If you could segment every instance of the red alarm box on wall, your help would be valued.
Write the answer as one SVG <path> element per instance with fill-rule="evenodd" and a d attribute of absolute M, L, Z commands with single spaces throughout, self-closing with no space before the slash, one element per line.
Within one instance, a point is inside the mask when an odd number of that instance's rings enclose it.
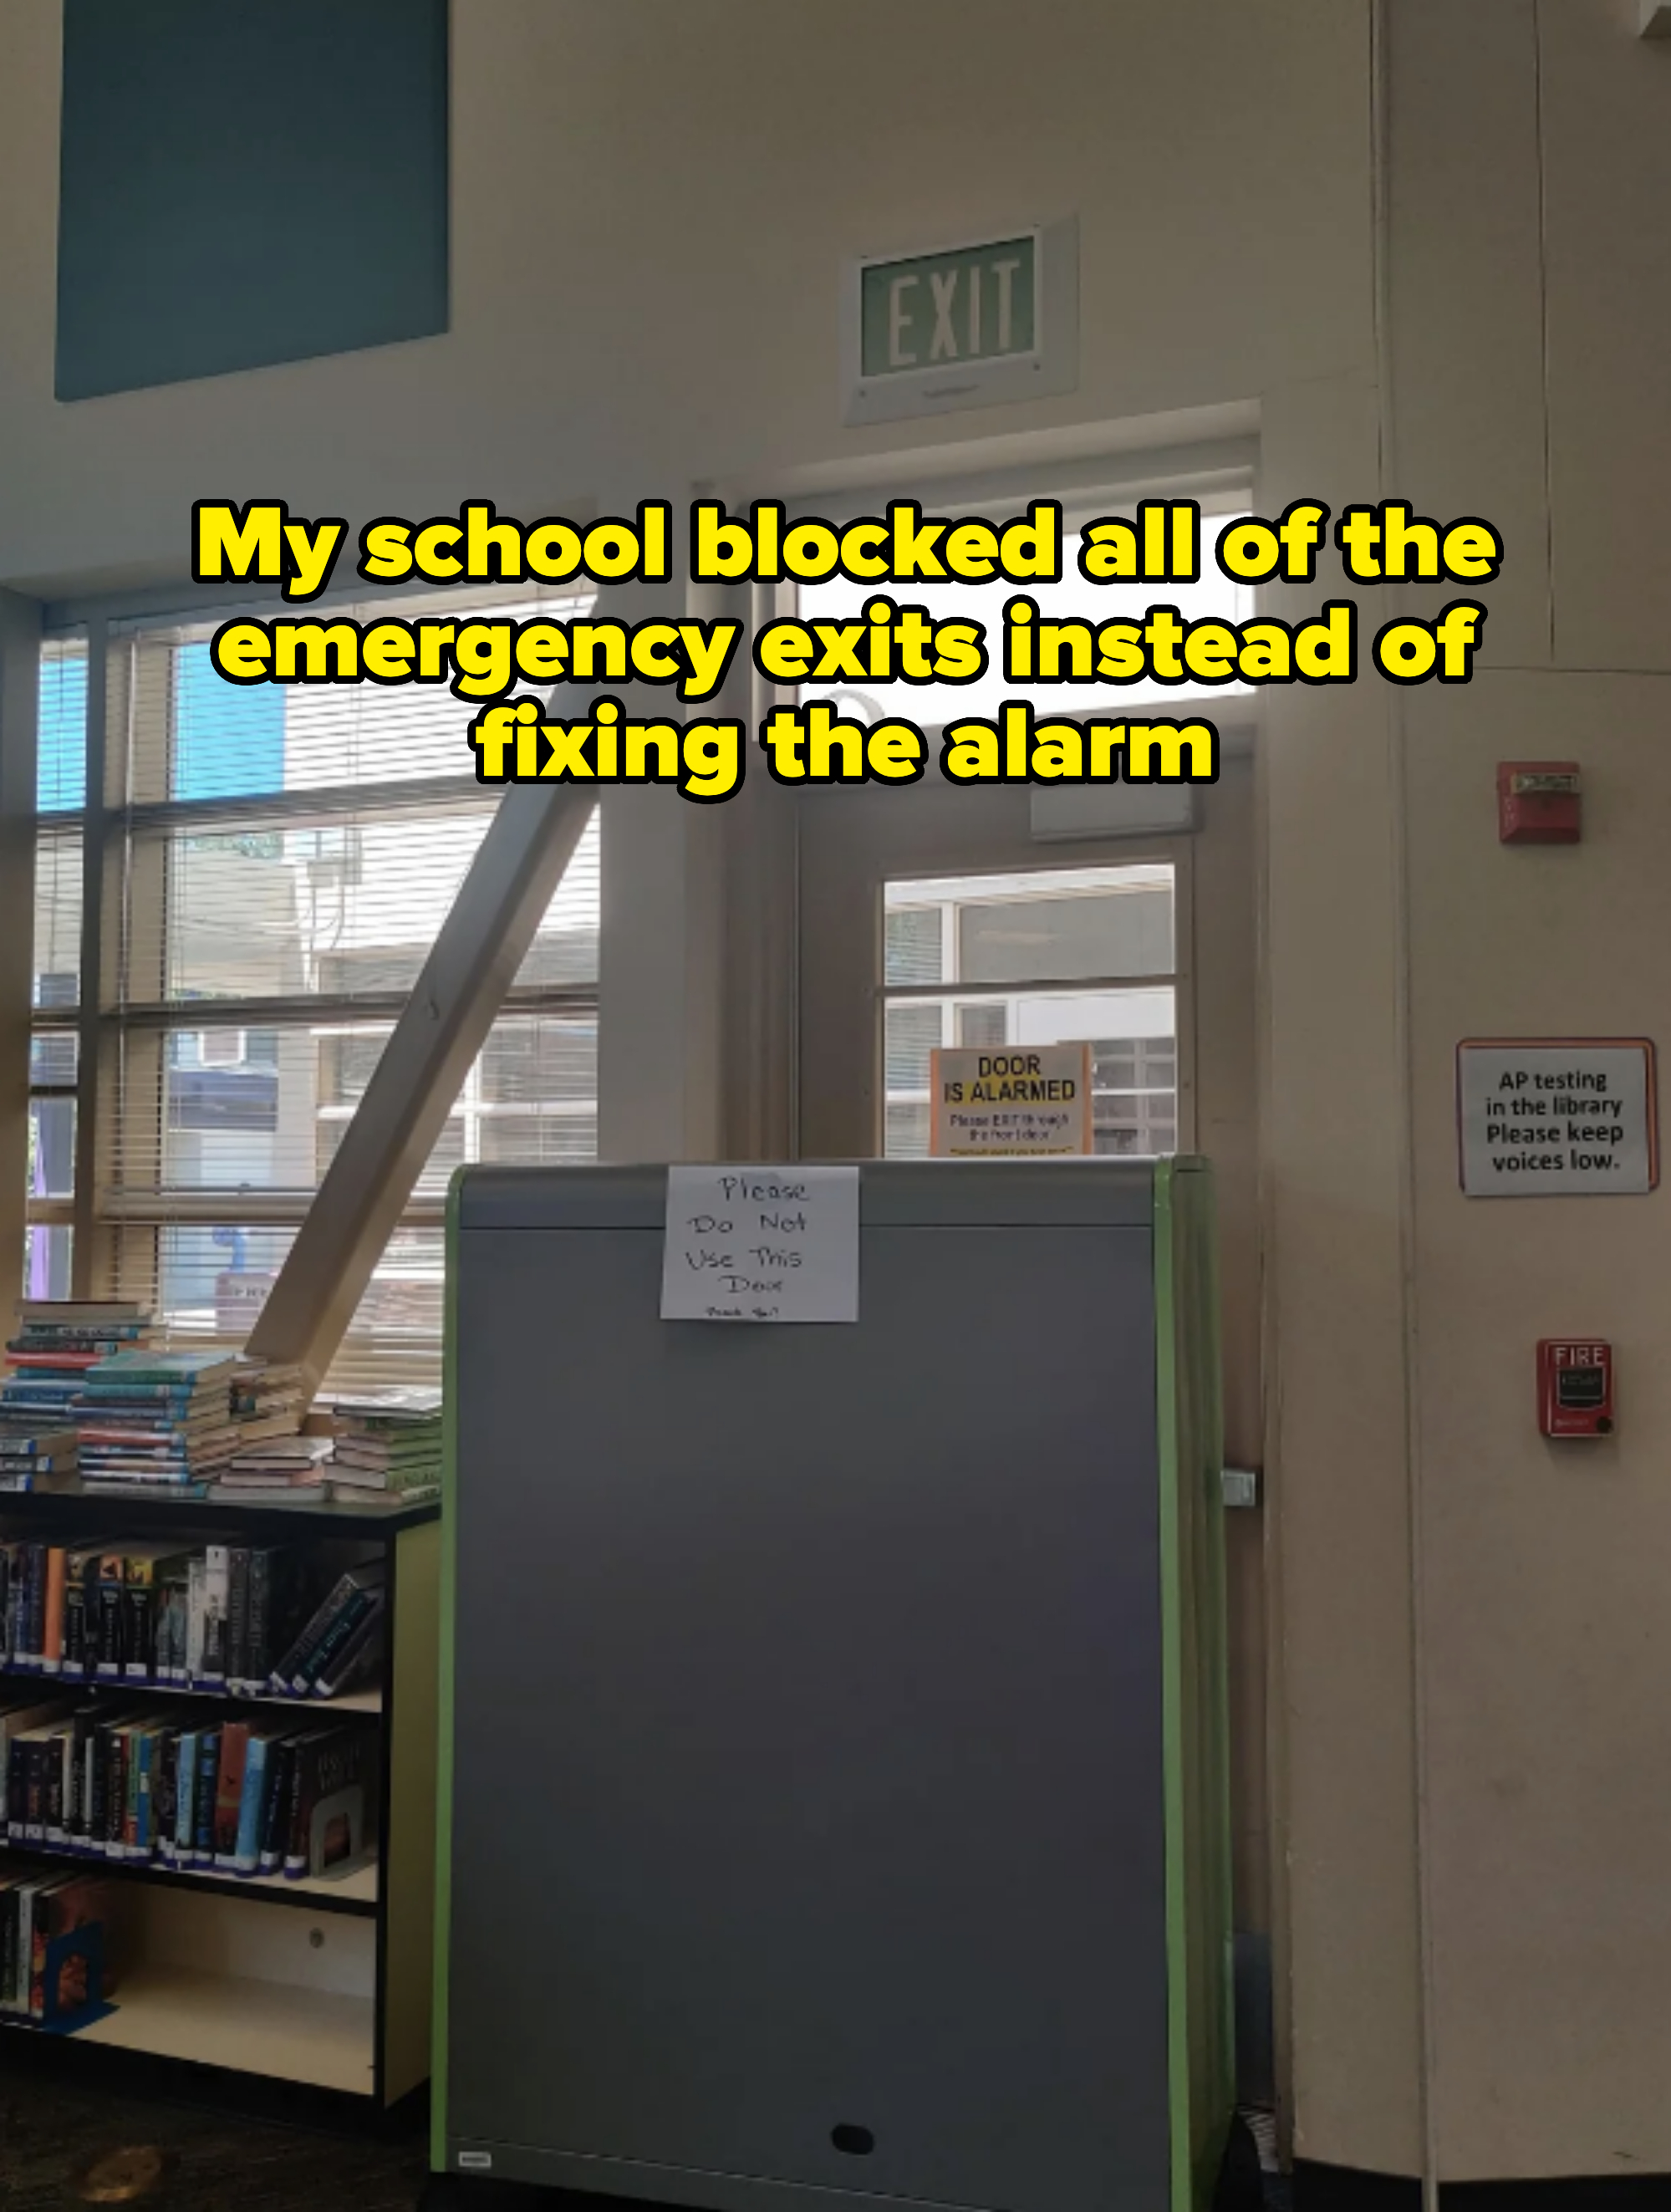
<path fill-rule="evenodd" d="M 1515 844 L 1579 842 L 1581 832 L 1580 770 L 1573 763 L 1499 762 L 1497 775 L 1500 841 Z"/>
<path fill-rule="evenodd" d="M 1582 1438 L 1610 1436 L 1614 1427 L 1613 1361 L 1611 1345 L 1599 1340 L 1543 1340 L 1537 1346 L 1540 1428 L 1543 1436 L 1557 1438 Z"/>

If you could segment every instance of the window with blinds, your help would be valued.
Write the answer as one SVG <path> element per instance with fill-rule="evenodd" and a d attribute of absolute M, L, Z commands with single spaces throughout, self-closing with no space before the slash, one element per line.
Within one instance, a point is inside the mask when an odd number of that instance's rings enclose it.
<path fill-rule="evenodd" d="M 47 1297 L 70 1294 L 77 1050 L 75 1024 L 78 1006 L 82 868 L 82 816 L 85 787 L 87 655 L 84 645 L 58 643 L 43 652 L 39 681 L 37 790 L 39 816 L 35 885 L 28 1164 L 29 1218 L 26 1247 L 26 1294 Z"/>
<path fill-rule="evenodd" d="M 106 801 L 99 1003 L 105 1009 L 96 1086 L 76 1085 L 76 1011 L 88 980 L 80 974 L 87 646 L 55 645 L 43 659 L 29 1290 L 66 1294 L 76 1237 L 92 1238 L 94 1288 L 144 1302 L 171 1342 L 242 1341 L 252 1328 L 499 803 L 477 782 L 464 732 L 474 709 L 438 690 L 368 685 L 242 689 L 224 684 L 209 664 L 206 624 L 136 629 L 106 639 Z M 534 1163 L 595 1157 L 599 848 L 594 816 L 377 1270 L 329 1381 L 337 1387 L 436 1378 L 441 1354 L 444 1194 L 462 1162 Z M 74 1188 L 76 1115 L 91 1091 L 97 1128 L 95 1188 Z M 571 614 L 585 603 L 526 594 L 494 612 Z"/>

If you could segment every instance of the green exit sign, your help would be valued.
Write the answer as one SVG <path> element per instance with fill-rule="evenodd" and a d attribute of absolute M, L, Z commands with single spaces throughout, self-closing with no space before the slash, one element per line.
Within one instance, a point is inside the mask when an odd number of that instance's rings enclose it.
<path fill-rule="evenodd" d="M 1033 352 L 1037 320 L 1035 295 L 1036 262 L 1035 239 L 1030 234 L 987 246 L 866 264 L 861 272 L 862 370 L 866 378 L 952 364 L 987 361 Z"/>
<path fill-rule="evenodd" d="M 1019 228 L 1003 237 L 925 252 L 864 257 L 850 263 L 843 307 L 842 363 L 846 420 L 853 423 L 1060 393 L 1077 384 L 1077 224 L 1072 218 L 1049 225 Z"/>

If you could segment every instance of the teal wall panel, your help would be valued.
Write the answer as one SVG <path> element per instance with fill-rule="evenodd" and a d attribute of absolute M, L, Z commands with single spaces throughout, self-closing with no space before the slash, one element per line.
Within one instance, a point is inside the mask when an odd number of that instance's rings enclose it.
<path fill-rule="evenodd" d="M 59 400 L 80 399 L 433 335 L 447 325 L 447 0 L 65 0 L 56 391 Z"/>

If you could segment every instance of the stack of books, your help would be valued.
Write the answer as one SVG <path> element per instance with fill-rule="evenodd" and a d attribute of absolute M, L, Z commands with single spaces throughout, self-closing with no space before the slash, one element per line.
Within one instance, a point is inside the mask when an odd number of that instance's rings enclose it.
<path fill-rule="evenodd" d="M 70 1415 L 85 1374 L 104 1359 L 149 1344 L 150 1318 L 131 1301 L 24 1301 L 18 1306 L 19 1329 L 5 1347 L 6 1379 L 0 1388 L 0 1413 L 52 1418 L 61 1422 Z"/>
<path fill-rule="evenodd" d="M 333 1440 L 328 1436 L 289 1434 L 243 1445 L 221 1472 L 209 1495 L 216 1500 L 237 1502 L 319 1504 L 327 1497 L 326 1480 Z"/>
<path fill-rule="evenodd" d="M 439 1390 L 404 1389 L 334 1397 L 330 1407 L 338 1431 L 330 1468 L 333 1498 L 358 1505 L 402 1506 L 440 1498 L 441 1488 L 442 1449 L 442 1393 Z"/>
<path fill-rule="evenodd" d="M 231 1388 L 237 1359 L 230 1352 L 161 1352 L 133 1348 L 98 1361 L 86 1370 L 72 1407 L 79 1432 L 81 1478 L 85 1486 L 205 1494 L 209 1479 L 238 1452 L 242 1439 L 231 1417 Z"/>
<path fill-rule="evenodd" d="M 64 1415 L 11 1413 L 0 1408 L 0 1494 L 73 1487 L 78 1464 L 78 1432 Z"/>
<path fill-rule="evenodd" d="M 231 1383 L 231 1413 L 245 1445 L 269 1438 L 294 1436 L 300 1431 L 307 1410 L 307 1395 L 301 1366 L 292 1364 L 276 1364 L 245 1356 L 237 1361 Z"/>

